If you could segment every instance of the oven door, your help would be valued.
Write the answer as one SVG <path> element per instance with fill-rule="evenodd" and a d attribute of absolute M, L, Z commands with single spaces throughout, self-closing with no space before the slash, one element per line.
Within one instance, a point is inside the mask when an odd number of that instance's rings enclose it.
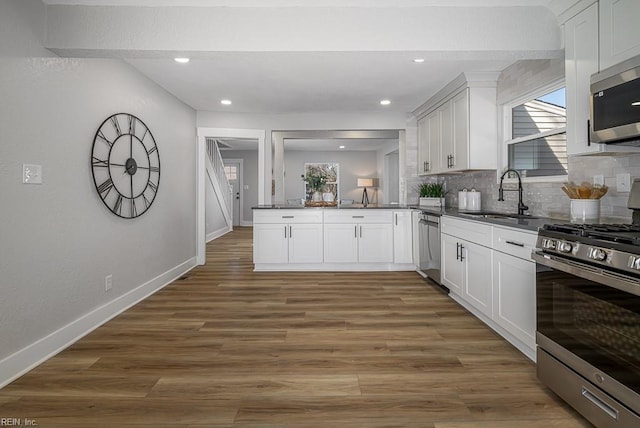
<path fill-rule="evenodd" d="M 534 252 L 532 257 L 536 262 L 537 338 L 538 346 L 610 394 L 631 409 L 640 414 L 640 296 L 640 285 L 637 279 L 610 272 L 589 265 L 566 260 L 560 257 Z"/>

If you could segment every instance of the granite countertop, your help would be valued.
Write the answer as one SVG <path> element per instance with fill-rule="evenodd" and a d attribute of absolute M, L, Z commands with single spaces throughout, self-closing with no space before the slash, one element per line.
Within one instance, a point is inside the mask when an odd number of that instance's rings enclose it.
<path fill-rule="evenodd" d="M 252 207 L 252 209 L 327 209 L 332 210 L 339 209 L 337 210 L 352 209 L 405 209 L 414 208 L 415 206 L 392 204 L 370 204 L 366 205 L 360 204 L 349 204 L 334 206 L 315 207 L 313 206 L 303 206 L 299 204 L 294 205 L 284 204 L 273 204 L 269 205 L 260 205 Z"/>

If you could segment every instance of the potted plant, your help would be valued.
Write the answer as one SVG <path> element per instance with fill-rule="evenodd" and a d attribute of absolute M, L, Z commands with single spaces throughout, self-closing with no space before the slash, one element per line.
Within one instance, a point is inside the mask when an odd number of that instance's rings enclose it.
<path fill-rule="evenodd" d="M 306 175 L 301 175 L 303 181 L 307 182 L 307 190 L 312 193 L 312 201 L 322 201 L 323 199 L 322 192 L 324 191 L 325 185 L 327 182 L 327 177 L 323 173 L 313 170 L 309 170 Z"/>
<path fill-rule="evenodd" d="M 444 183 L 440 183 L 436 182 L 432 183 L 425 182 L 418 185 L 419 201 L 420 206 L 428 206 L 443 207 L 445 204 L 444 198 L 447 192 L 444 187 Z"/>

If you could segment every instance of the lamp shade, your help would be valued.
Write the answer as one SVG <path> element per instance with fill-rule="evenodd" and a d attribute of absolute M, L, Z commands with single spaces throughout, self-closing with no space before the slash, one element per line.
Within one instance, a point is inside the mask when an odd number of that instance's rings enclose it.
<path fill-rule="evenodd" d="M 358 178 L 357 181 L 357 187 L 373 187 L 373 181 L 375 181 L 371 178 Z"/>

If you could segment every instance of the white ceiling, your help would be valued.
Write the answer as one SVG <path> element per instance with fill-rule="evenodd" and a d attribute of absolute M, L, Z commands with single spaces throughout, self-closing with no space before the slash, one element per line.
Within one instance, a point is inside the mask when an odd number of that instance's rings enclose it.
<path fill-rule="evenodd" d="M 198 39 L 200 44 L 184 51 L 192 60 L 187 64 L 177 64 L 172 58 L 181 54 L 173 46 L 151 47 L 153 41 L 141 40 L 147 33 L 120 36 L 124 43 L 131 43 L 131 48 L 97 46 L 102 40 L 89 41 L 90 32 L 82 34 L 90 24 L 78 22 L 77 16 L 68 22 L 78 26 L 75 46 L 47 46 L 62 56 L 120 57 L 187 104 L 199 111 L 270 114 L 365 111 L 410 113 L 462 72 L 487 71 L 500 71 L 519 59 L 549 57 L 549 51 L 498 47 L 494 50 L 460 46 L 447 50 L 431 47 L 432 40 L 424 40 L 425 50 L 401 50 L 410 44 L 405 40 L 401 41 L 397 50 L 378 50 L 379 42 L 389 42 L 383 38 L 362 48 L 337 51 L 326 48 L 295 49 L 255 49 L 232 49 L 221 40 L 221 49 L 201 50 L 203 37 L 180 39 L 181 33 L 175 36 L 184 47 L 189 40 Z M 230 8 L 254 8 L 289 7 L 295 9 L 317 7 L 335 7 L 338 14 L 343 7 L 390 8 L 441 6 L 452 7 L 493 7 L 497 6 L 548 7 L 552 0 L 42 0 L 49 5 L 56 5 L 174 7 L 218 7 L 220 11 Z M 49 40 L 65 40 L 65 30 L 71 35 L 77 29 L 59 30 L 48 27 Z M 247 34 L 234 34 L 232 27 L 223 33 L 231 41 L 241 40 Z M 473 41 L 474 35 L 464 34 L 467 29 L 462 26 L 458 31 L 464 40 Z M 232 106 L 222 106 L 220 99 L 232 99 Z M 392 101 L 388 107 L 378 104 L 383 98 Z M 397 31 L 404 23 L 389 22 Z M 99 11 L 107 22 L 109 9 Z M 351 42 L 362 43 L 356 31 Z M 164 41 L 163 26 L 159 24 L 157 30 Z M 422 64 L 413 63 L 412 58 L 425 58 Z M 331 22 L 326 22 L 326 32 L 331 32 Z M 260 27 L 252 37 L 260 37 Z M 497 23 L 487 22 L 482 25 L 491 26 Z M 314 46 L 315 40 L 309 39 L 309 45 Z M 454 18 L 449 25 L 458 25 Z M 166 30 L 182 31 L 180 27 Z M 289 46 L 281 40 L 279 46 Z"/>

